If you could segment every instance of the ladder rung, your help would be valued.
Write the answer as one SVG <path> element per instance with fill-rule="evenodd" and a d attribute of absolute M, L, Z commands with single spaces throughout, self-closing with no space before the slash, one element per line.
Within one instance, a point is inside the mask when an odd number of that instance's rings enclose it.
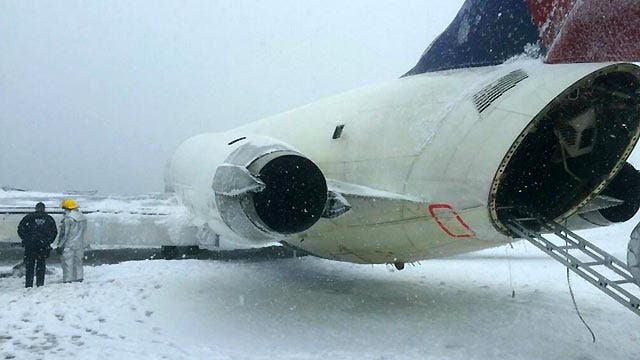
<path fill-rule="evenodd" d="M 593 285 L 615 300 L 624 305 L 640 316 L 640 299 L 628 289 L 619 286 L 623 284 L 631 284 L 640 285 L 634 278 L 630 276 L 628 267 L 620 260 L 564 227 L 556 222 L 544 220 L 537 217 L 525 217 L 510 220 L 506 225 L 516 234 L 524 238 Z M 542 232 L 546 232 L 548 230 L 566 241 L 566 245 L 557 245 L 543 236 Z M 615 273 L 618 280 L 609 279 L 595 266 L 603 266 Z M 581 260 L 578 256 L 578 252 L 589 257 L 588 261 Z M 531 222 L 537 220 L 537 225 Z M 570 253 L 569 250 L 577 250 Z"/>
<path fill-rule="evenodd" d="M 611 282 L 619 285 L 623 284 L 630 283 L 635 283 L 633 280 L 629 280 L 626 279 L 622 280 L 618 280 Z"/>
<path fill-rule="evenodd" d="M 579 264 L 582 266 L 594 266 L 603 265 L 606 263 L 603 261 L 594 261 L 592 262 L 587 262 Z"/>

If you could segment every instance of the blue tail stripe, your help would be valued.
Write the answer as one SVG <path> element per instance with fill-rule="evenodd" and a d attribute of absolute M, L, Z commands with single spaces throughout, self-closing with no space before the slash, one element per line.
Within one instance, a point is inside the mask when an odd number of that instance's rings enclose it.
<path fill-rule="evenodd" d="M 467 0 L 453 21 L 448 27 L 427 49 L 416 66 L 403 76 L 407 76 L 429 72 L 459 68 L 497 65 L 512 57 L 524 53 L 526 45 L 539 43 L 539 32 L 532 19 L 526 0 Z"/>

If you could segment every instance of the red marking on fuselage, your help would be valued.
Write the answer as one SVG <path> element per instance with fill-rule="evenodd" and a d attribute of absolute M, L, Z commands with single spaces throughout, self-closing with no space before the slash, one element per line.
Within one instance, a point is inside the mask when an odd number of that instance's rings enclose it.
<path fill-rule="evenodd" d="M 431 215 L 439 226 L 445 233 L 451 237 L 456 238 L 468 238 L 475 237 L 475 234 L 468 225 L 451 205 L 447 204 L 431 204 L 428 208 Z M 455 233 L 445 225 L 436 212 L 444 211 L 453 216 L 464 232 L 460 233 Z"/>

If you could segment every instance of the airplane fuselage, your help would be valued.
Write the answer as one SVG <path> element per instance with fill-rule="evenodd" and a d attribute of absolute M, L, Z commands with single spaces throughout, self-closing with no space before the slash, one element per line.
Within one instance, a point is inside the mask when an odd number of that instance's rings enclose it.
<path fill-rule="evenodd" d="M 189 140 L 179 149 L 192 165 L 182 165 L 181 175 L 168 175 L 168 181 L 178 184 L 174 188 L 201 219 L 217 228 L 223 223 L 212 195 L 211 182 L 216 168 L 225 156 L 257 136 L 285 143 L 317 164 L 326 178 L 337 188 L 354 184 L 361 187 L 350 199 L 353 209 L 335 219 L 322 219 L 305 231 L 275 238 L 320 256 L 349 262 L 380 263 L 407 262 L 462 253 L 503 244 L 512 239 L 502 227 L 496 198 L 502 172 L 527 133 L 535 130 L 534 121 L 542 121 L 543 112 L 580 81 L 590 85 L 597 73 L 623 71 L 640 78 L 637 67 L 629 64 L 610 66 L 603 64 L 548 65 L 536 60 L 525 60 L 494 67 L 455 70 L 418 75 L 332 97 L 220 134 L 199 135 L 198 145 L 189 145 Z M 566 218 L 591 199 L 615 175 L 637 141 L 638 126 L 636 118 L 630 128 L 630 136 L 621 147 L 615 164 L 598 176 L 586 195 L 572 195 L 567 204 L 559 205 L 554 217 Z M 383 196 L 367 196 L 366 189 L 388 193 Z M 199 182 L 190 181 L 191 173 L 203 174 Z M 234 238 L 233 231 L 224 235 Z M 338 126 L 343 131 L 336 137 Z"/>

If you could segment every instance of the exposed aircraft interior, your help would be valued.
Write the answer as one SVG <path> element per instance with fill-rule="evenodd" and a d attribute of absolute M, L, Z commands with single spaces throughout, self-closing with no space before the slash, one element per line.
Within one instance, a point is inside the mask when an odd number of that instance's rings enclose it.
<path fill-rule="evenodd" d="M 638 197 L 640 174 L 625 160 L 636 141 L 635 137 L 640 120 L 640 81 L 636 75 L 621 70 L 607 73 L 596 73 L 582 80 L 560 95 L 533 120 L 514 143 L 504 159 L 493 181 L 491 192 L 493 222 L 504 232 L 503 224 L 511 218 L 532 215 L 549 219 L 564 218 L 576 212 L 596 195 L 602 194 L 624 201 L 624 203 L 604 210 L 600 213 L 611 222 L 627 221 L 636 213 L 640 204 Z"/>

